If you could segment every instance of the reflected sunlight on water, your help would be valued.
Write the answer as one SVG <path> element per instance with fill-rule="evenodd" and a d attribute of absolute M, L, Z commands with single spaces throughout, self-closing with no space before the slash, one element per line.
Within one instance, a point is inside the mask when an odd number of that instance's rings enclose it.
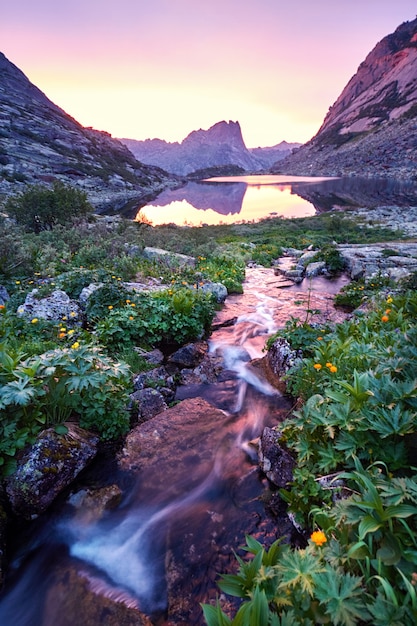
<path fill-rule="evenodd" d="M 154 204 L 147 205 L 141 209 L 138 215 L 138 221 L 146 220 L 155 225 L 159 225 L 167 223 L 174 223 L 178 225 L 191 225 L 198 226 L 204 224 L 214 225 L 219 224 L 231 224 L 240 222 L 257 220 L 271 216 L 277 217 L 281 216 L 286 218 L 295 217 L 304 217 L 314 215 L 316 211 L 313 205 L 299 196 L 293 194 L 289 185 L 263 184 L 258 183 L 253 185 L 247 185 L 238 214 L 231 206 L 229 213 L 221 213 L 215 209 L 215 198 L 213 202 L 213 208 L 198 209 L 186 200 L 175 200 L 164 206 L 158 206 Z M 216 184 L 216 192 L 220 186 Z M 231 183 L 224 183 L 225 187 Z"/>

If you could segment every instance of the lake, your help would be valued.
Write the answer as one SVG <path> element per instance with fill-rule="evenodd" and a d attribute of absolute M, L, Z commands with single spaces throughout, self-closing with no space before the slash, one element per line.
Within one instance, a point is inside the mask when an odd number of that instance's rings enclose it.
<path fill-rule="evenodd" d="M 154 225 L 169 223 L 194 226 L 238 223 L 256 221 L 270 217 L 295 218 L 305 217 L 333 209 L 343 209 L 389 205 L 404 206 L 417 206 L 417 188 L 415 184 L 388 179 L 339 178 L 287 176 L 283 175 L 247 175 L 249 176 L 219 177 L 197 182 L 190 182 L 177 189 L 164 191 L 156 199 L 144 206 L 139 206 L 132 203 L 122 213 L 127 217 L 141 221 L 145 220 Z"/>

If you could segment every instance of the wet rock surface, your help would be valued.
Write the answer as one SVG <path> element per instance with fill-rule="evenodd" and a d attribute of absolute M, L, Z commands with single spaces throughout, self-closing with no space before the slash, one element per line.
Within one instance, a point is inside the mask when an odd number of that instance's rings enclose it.
<path fill-rule="evenodd" d="M 22 456 L 17 461 L 17 470 L 5 480 L 6 490 L 10 504 L 14 513 L 26 519 L 30 519 L 45 511 L 55 499 L 93 459 L 97 452 L 98 437 L 76 426 L 71 424 L 66 435 L 59 435 L 52 428 L 42 432 L 34 444 L 26 448 Z"/>

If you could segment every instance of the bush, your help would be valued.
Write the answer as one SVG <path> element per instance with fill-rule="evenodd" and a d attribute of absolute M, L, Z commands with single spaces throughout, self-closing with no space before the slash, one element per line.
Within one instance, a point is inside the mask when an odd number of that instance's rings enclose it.
<path fill-rule="evenodd" d="M 68 223 L 75 217 L 84 217 L 94 210 L 87 200 L 87 195 L 79 190 L 55 181 L 52 189 L 39 185 L 29 187 L 23 194 L 10 198 L 6 204 L 6 212 L 19 224 L 35 232 L 39 232 L 43 230 L 51 230 L 55 225 Z"/>
<path fill-rule="evenodd" d="M 97 348 L 90 346 L 83 346 L 75 341 L 70 348 L 59 348 L 25 359 L 22 353 L 4 349 L 0 353 L 0 409 L 2 413 L 0 424 L 0 466 L 4 466 L 6 474 L 14 469 L 13 459 L 17 452 L 34 439 L 37 433 L 45 427 L 60 424 L 69 419 L 76 417 L 82 427 L 96 431 L 105 439 L 114 439 L 126 433 L 129 426 L 129 417 L 126 410 L 130 380 L 129 371 L 126 365 L 114 362 Z"/>
<path fill-rule="evenodd" d="M 136 294 L 119 306 L 107 311 L 107 316 L 97 324 L 97 334 L 99 341 L 107 346 L 113 352 L 125 349 L 132 345 L 141 346 L 146 348 L 161 345 L 180 345 L 201 338 L 208 330 L 214 315 L 215 305 L 211 295 L 185 288 L 165 290 L 161 292 Z"/>

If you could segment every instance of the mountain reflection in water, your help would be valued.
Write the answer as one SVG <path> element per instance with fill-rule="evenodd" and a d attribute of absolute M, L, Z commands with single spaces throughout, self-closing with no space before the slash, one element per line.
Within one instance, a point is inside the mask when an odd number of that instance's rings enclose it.
<path fill-rule="evenodd" d="M 273 175 L 254 175 L 252 176 L 221 177 L 198 182 L 190 182 L 178 189 L 164 191 L 155 200 L 144 206 L 132 201 L 122 210 L 122 214 L 126 217 L 140 221 L 144 219 L 155 225 L 170 223 L 178 225 L 226 224 L 255 221 L 270 217 L 279 217 L 288 218 L 309 216 L 336 208 L 343 209 L 361 207 L 417 205 L 417 185 L 389 179 L 332 178 Z"/>

